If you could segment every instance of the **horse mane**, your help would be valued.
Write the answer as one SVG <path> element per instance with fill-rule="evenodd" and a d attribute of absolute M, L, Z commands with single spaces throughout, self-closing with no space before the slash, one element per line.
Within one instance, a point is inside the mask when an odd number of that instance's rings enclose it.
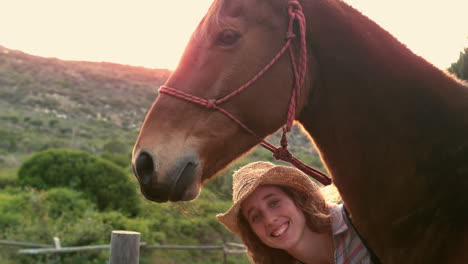
<path fill-rule="evenodd" d="M 327 25 L 328 32 L 320 32 L 320 39 L 326 38 L 329 50 L 346 52 L 341 56 L 333 56 L 334 63 L 342 68 L 347 68 L 351 70 L 366 72 L 373 69 L 377 65 L 382 66 L 391 73 L 402 69 L 397 66 L 404 66 L 409 62 L 420 64 L 423 59 L 427 65 L 431 65 L 426 61 L 422 57 L 420 61 L 414 58 L 414 53 L 405 45 L 387 31 L 365 15 L 344 1 L 316 1 L 321 3 L 313 6 L 313 9 L 319 9 L 327 14 L 327 21 L 333 21 L 334 25 Z M 316 56 L 320 58 L 330 60 L 324 56 L 333 54 L 317 52 Z M 318 34 L 313 32 L 311 41 L 308 42 L 312 45 L 316 45 L 317 43 L 313 36 L 318 36 Z M 320 52 L 324 50 L 325 46 L 313 47 L 313 49 L 319 48 Z M 356 61 L 367 62 L 362 65 L 357 65 Z M 314 17 L 309 17 L 311 24 L 314 20 Z M 394 54 L 402 55 L 395 58 Z M 368 53 L 370 52 L 379 52 L 376 54 Z"/>
<path fill-rule="evenodd" d="M 201 21 L 194 36 L 195 40 L 202 41 L 210 38 L 209 32 L 214 28 L 229 28 L 230 26 L 225 20 L 221 19 L 221 14 L 222 8 L 224 4 L 224 0 L 215 0 L 211 5 L 206 14 Z"/>
<path fill-rule="evenodd" d="M 200 23 L 194 36 L 195 40 L 202 41 L 211 38 L 209 33 L 215 32 L 221 29 L 234 29 L 233 25 L 225 19 L 223 19 L 225 16 L 223 12 L 229 2 L 230 1 L 238 1 L 240 0 L 214 0 L 214 1 L 208 10 L 206 14 Z M 266 0 L 266 3 L 271 7 L 281 13 L 287 14 L 287 0 L 281 0 L 277 1 L 273 0 Z"/>
<path fill-rule="evenodd" d="M 382 248 L 376 247 L 381 254 L 398 244 L 398 255 L 413 259 L 408 263 L 425 263 L 423 255 L 411 255 L 417 242 L 419 252 L 430 252 L 434 260 L 442 261 L 449 257 L 450 246 L 461 242 L 465 238 L 459 230 L 465 228 L 466 218 L 458 215 L 468 209 L 465 192 L 467 182 L 465 178 L 467 169 L 468 143 L 464 138 L 468 127 L 463 116 L 467 110 L 466 84 L 417 55 L 387 31 L 348 4 L 342 1 L 307 1 L 309 49 L 317 59 L 319 80 L 302 115 L 303 124 L 309 132 L 313 131 L 314 141 L 320 145 L 321 153 L 346 203 L 359 218 L 355 222 L 380 223 L 387 221 L 389 233 L 371 234 L 369 225 L 363 234 L 369 237 L 373 245 L 378 245 L 378 241 L 386 241 Z M 389 208 L 378 215 L 369 208 Z M 360 177 L 362 185 L 349 181 Z M 359 172 L 359 176 L 349 175 L 352 170 Z M 328 124 L 327 129 L 320 128 L 317 124 Z M 383 177 L 392 177 L 393 181 L 383 181 Z M 354 158 L 353 163 L 348 160 L 351 152 Z M 328 103 L 332 97 L 337 104 Z M 372 186 L 365 191 L 361 186 Z M 339 119 L 340 116 L 347 116 L 347 120 Z M 368 127 L 369 122 L 378 130 Z M 341 121 L 330 124 L 331 119 Z M 328 112 L 319 116 L 318 111 Z M 353 117 L 346 114 L 353 110 Z"/>

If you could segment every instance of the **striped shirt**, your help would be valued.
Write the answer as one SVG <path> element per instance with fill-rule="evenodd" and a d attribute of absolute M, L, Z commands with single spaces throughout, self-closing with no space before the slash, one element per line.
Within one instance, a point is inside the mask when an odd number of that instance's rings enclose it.
<path fill-rule="evenodd" d="M 335 249 L 334 256 L 335 260 L 335 264 L 372 264 L 370 254 L 353 228 L 345 219 L 343 204 L 338 204 L 330 209 L 331 216 L 332 230 Z"/>

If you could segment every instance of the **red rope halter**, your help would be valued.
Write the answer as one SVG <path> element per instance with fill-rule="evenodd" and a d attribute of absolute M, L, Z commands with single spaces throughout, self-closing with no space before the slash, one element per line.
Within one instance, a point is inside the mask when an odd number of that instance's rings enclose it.
<path fill-rule="evenodd" d="M 216 109 L 224 114 L 243 128 L 247 132 L 255 137 L 260 141 L 262 146 L 272 152 L 275 159 L 285 161 L 290 163 L 325 186 L 331 184 L 331 179 L 323 173 L 305 164 L 292 155 L 287 148 L 288 144 L 286 134 L 291 130 L 295 118 L 297 102 L 300 94 L 300 89 L 303 84 L 306 72 L 307 60 L 306 35 L 305 36 L 306 28 L 305 17 L 302 11 L 302 7 L 297 0 L 289 0 L 289 8 L 288 12 L 290 17 L 286 43 L 268 64 L 252 78 L 236 90 L 220 99 L 205 99 L 191 95 L 176 89 L 165 86 L 160 86 L 159 93 L 167 94 L 205 107 L 209 109 Z M 218 106 L 225 102 L 248 88 L 275 64 L 278 60 L 288 49 L 294 76 L 294 82 L 288 111 L 286 124 L 283 128 L 283 132 L 280 147 L 276 147 L 259 136 L 238 119 L 221 107 Z M 294 21 L 297 21 L 300 29 L 300 55 L 297 63 L 291 44 L 296 35 L 293 31 L 294 27 Z"/>

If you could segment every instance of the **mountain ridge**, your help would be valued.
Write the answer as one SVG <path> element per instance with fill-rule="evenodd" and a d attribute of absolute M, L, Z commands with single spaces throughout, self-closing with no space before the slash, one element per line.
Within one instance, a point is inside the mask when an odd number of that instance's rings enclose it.
<path fill-rule="evenodd" d="M 157 90 L 171 74 L 168 69 L 152 69 L 106 62 L 69 61 L 32 55 L 0 46 L 0 168 L 17 168 L 28 155 L 49 148 L 67 148 L 84 150 L 96 154 L 102 153 L 104 145 L 112 141 L 117 141 L 126 146 L 129 154 L 136 139 L 140 127 L 157 94 Z"/>
<path fill-rule="evenodd" d="M 96 154 L 101 153 L 105 144 L 112 140 L 122 142 L 130 151 L 136 139 L 140 127 L 157 94 L 157 90 L 170 75 L 170 71 L 165 69 L 151 69 L 105 62 L 67 61 L 54 58 L 45 58 L 10 49 L 0 46 L 0 123 L 0 166 L 15 167 L 21 163 L 20 155 L 26 155 L 52 147 L 79 149 Z M 291 152 L 307 159 L 317 156 L 317 153 L 306 136 L 296 126 L 289 136 Z M 277 145 L 281 134 L 277 133 L 268 139 Z M 262 159 L 267 159 L 272 155 L 266 154 Z"/>
<path fill-rule="evenodd" d="M 171 71 L 163 69 L 151 69 L 105 62 L 67 61 L 54 58 L 45 58 L 27 54 L 23 52 L 8 49 L 0 45 L 0 92 L 3 99 L 15 105 L 19 103 L 47 111 L 54 110 L 62 114 L 71 114 L 84 119 L 94 118 L 112 121 L 120 125 L 127 125 L 136 128 L 140 123 L 134 121 L 145 114 L 157 94 L 157 89 L 168 77 Z M 19 94 L 22 96 L 8 96 L 12 93 Z M 85 108 L 93 108 L 87 112 Z M 108 111 L 115 109 L 114 113 Z M 121 112 L 116 110 L 126 110 Z"/>

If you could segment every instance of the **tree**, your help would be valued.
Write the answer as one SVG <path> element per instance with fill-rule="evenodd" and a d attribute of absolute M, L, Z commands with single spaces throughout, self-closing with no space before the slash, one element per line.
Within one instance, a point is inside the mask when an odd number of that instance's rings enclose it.
<path fill-rule="evenodd" d="M 99 210 L 119 210 L 134 215 L 138 213 L 139 205 L 140 201 L 138 195 L 135 182 L 132 182 L 123 169 L 110 162 L 92 155 L 86 152 L 80 151 L 61 149 L 50 149 L 45 151 L 37 153 L 23 163 L 18 173 L 18 178 L 20 186 L 30 186 L 37 189 L 49 189 L 59 187 L 63 187 L 83 192 L 86 198 L 94 202 Z"/>
<path fill-rule="evenodd" d="M 70 221 L 75 220 L 81 216 L 85 213 L 87 209 L 91 207 L 89 200 L 82 199 L 83 193 L 66 188 L 60 187 L 58 188 L 54 188 L 47 191 L 44 201 L 48 204 L 47 212 L 49 216 L 55 219 L 60 217 L 65 218 Z"/>
<path fill-rule="evenodd" d="M 118 140 L 111 140 L 103 146 L 103 152 L 100 157 L 110 161 L 111 161 L 123 168 L 128 168 L 131 164 L 131 148 L 129 148 L 129 144 L 122 142 Z"/>
<path fill-rule="evenodd" d="M 464 51 L 460 52 L 460 56 L 457 62 L 451 64 L 450 68 L 447 70 L 451 73 L 456 75 L 459 79 L 468 80 L 468 48 L 465 48 Z"/>

